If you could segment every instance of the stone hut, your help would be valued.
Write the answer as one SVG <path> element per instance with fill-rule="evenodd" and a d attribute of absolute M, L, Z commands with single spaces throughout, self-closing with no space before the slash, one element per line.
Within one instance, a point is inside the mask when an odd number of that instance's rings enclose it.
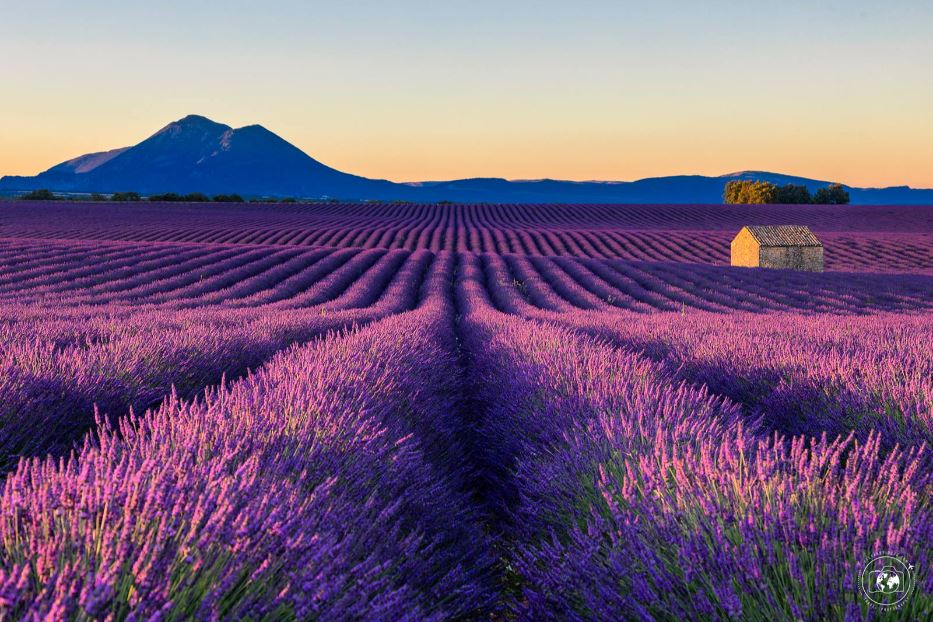
<path fill-rule="evenodd" d="M 775 268 L 822 272 L 824 268 L 823 246 L 807 226 L 783 225 L 779 226 L 744 226 L 731 242 L 731 266 Z"/>

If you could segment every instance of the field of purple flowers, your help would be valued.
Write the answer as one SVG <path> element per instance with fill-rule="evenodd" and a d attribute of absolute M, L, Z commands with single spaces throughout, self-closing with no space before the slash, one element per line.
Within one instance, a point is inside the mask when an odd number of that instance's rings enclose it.
<path fill-rule="evenodd" d="M 641 206 L 420 206 L 406 205 L 208 206 L 0 204 L 0 620 L 921 620 L 933 617 L 933 450 L 933 208 L 790 207 L 825 240 L 828 272 L 817 274 L 724 267 L 729 238 L 747 218 L 774 223 L 788 206 L 727 207 Z M 915 566 L 912 591 L 898 609 L 881 610 L 865 599 L 858 578 L 865 561 L 880 552 L 897 553 Z"/>

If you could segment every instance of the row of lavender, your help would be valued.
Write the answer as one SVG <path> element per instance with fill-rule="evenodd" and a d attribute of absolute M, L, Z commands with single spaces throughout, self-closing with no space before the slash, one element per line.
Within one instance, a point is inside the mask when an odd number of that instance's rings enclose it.
<path fill-rule="evenodd" d="M 767 315 L 768 328 L 756 327 L 750 319 L 698 313 L 683 317 L 670 313 L 623 323 L 600 314 L 524 319 L 496 312 L 479 283 L 483 278 L 475 266 L 464 265 L 459 281 L 465 306 L 463 326 L 477 399 L 486 408 L 480 431 L 487 451 L 480 460 L 500 525 L 513 591 L 506 599 L 517 618 L 531 620 L 869 620 L 874 613 L 862 599 L 857 582 L 860 565 L 876 552 L 898 551 L 919 568 L 917 592 L 894 617 L 907 620 L 925 619 L 933 606 L 931 564 L 933 459 L 929 445 L 933 407 L 930 344 L 933 324 L 927 317 L 883 316 L 873 331 L 864 318 L 836 324 L 824 318 Z M 805 435 L 786 436 L 774 431 L 794 408 L 806 421 Z"/>
<path fill-rule="evenodd" d="M 117 429 L 101 428 L 98 441 L 87 441 L 78 458 L 61 463 L 37 460 L 24 462 L 7 479 L 0 504 L 0 606 L 9 618 L 253 619 L 428 620 L 477 617 L 490 609 L 496 595 L 493 550 L 481 528 L 481 516 L 465 490 L 467 461 L 457 433 L 463 423 L 457 420 L 460 369 L 450 347 L 450 314 L 435 297 L 418 310 L 280 354 L 256 374 L 194 402 L 171 401 L 144 416 L 123 421 Z"/>
<path fill-rule="evenodd" d="M 431 275 L 418 310 L 278 355 L 257 374 L 192 402 L 171 400 L 155 411 L 101 429 L 72 460 L 26 460 L 7 478 L 0 504 L 0 604 L 11 617 L 82 617 L 406 619 L 479 618 L 503 606 L 522 619 L 857 619 L 869 616 L 853 579 L 860 561 L 877 550 L 898 550 L 921 568 L 921 586 L 901 615 L 918 620 L 931 604 L 929 572 L 931 454 L 920 438 L 894 448 L 890 430 L 824 439 L 775 435 L 767 418 L 778 407 L 765 401 L 757 412 L 718 393 L 724 384 L 697 385 L 703 378 L 681 363 L 733 360 L 719 315 L 658 315 L 647 328 L 641 315 L 625 329 L 591 316 L 522 319 L 493 309 L 475 264 L 461 261 L 455 281 L 451 257 Z M 905 384 L 916 393 L 885 394 L 899 379 L 884 374 L 887 361 L 868 336 L 860 356 L 852 327 L 835 330 L 817 318 L 767 315 L 816 349 L 835 343 L 853 359 L 829 365 L 838 382 L 859 386 L 921 422 L 929 422 L 929 385 Z M 923 381 L 930 352 L 914 345 L 931 331 L 925 318 L 890 316 L 876 337 L 897 344 L 896 352 Z M 455 310 L 447 302 L 452 281 L 457 289 Z M 457 358 L 458 340 L 468 355 Z"/>
<path fill-rule="evenodd" d="M 219 305 L 180 310 L 169 305 L 135 307 L 109 304 L 89 294 L 95 305 L 58 304 L 38 306 L 19 303 L 0 305 L 0 464 L 0 473 L 10 470 L 21 456 L 64 455 L 94 423 L 97 414 L 116 417 L 157 405 L 170 391 L 187 398 L 222 379 L 242 375 L 290 344 L 307 341 L 338 328 L 367 322 L 416 307 L 422 285 L 450 267 L 422 253 L 400 268 L 400 261 L 381 271 L 372 270 L 367 278 L 337 274 L 337 278 L 321 279 L 315 287 L 292 295 L 326 302 L 316 314 L 273 305 L 258 309 L 232 309 Z"/>
<path fill-rule="evenodd" d="M 369 306 L 401 275 L 419 271 L 444 253 L 349 249 L 304 249 L 269 246 L 241 248 L 229 246 L 105 244 L 18 241 L 0 245 L 0 260 L 5 264 L 0 276 L 0 303 L 30 303 L 59 306 L 108 305 L 154 306 L 177 309 L 200 307 L 260 308 L 277 312 L 283 309 L 325 305 L 330 310 Z M 690 307 L 711 311 L 766 311 L 857 312 L 924 308 L 933 305 L 933 277 L 922 275 L 858 275 L 835 273 L 815 275 L 781 271 L 759 271 L 696 265 L 631 262 L 560 257 L 461 254 L 462 260 L 481 264 L 487 287 L 506 311 L 510 301 L 552 311 L 573 312 L 580 310 L 649 312 Z"/>
<path fill-rule="evenodd" d="M 437 204 L 365 202 L 262 205 L 233 204 L 215 205 L 166 203 L 12 202 L 3 205 L 1 226 L 11 233 L 32 228 L 58 232 L 65 235 L 86 231 L 120 231 L 139 234 L 174 229 L 196 239 L 208 232 L 240 230 L 241 239 L 254 240 L 265 236 L 264 229 L 297 232 L 310 229 L 337 231 L 345 224 L 363 224 L 373 228 L 388 228 L 399 225 L 411 228 L 533 230 L 554 229 L 711 230 L 733 230 L 751 222 L 766 224 L 800 223 L 820 231 L 893 232 L 933 232 L 933 206 L 801 205 L 761 205 L 617 204 Z"/>
<path fill-rule="evenodd" d="M 781 434 L 834 437 L 852 432 L 862 442 L 874 433 L 885 450 L 922 443 L 933 446 L 933 315 L 884 313 L 860 316 L 777 314 L 715 314 L 695 312 L 684 315 L 654 315 L 620 328 L 618 323 L 600 314 L 565 315 L 556 322 L 603 339 L 616 346 L 636 352 L 660 364 L 671 381 L 703 386 L 741 406 L 747 418 L 757 420 L 767 431 Z"/>
<path fill-rule="evenodd" d="M 877 207 L 851 206 L 660 206 L 458 205 L 454 206 L 363 204 L 296 206 L 205 206 L 102 204 L 10 204 L 0 213 L 0 236 L 10 239 L 122 240 L 145 244 L 174 243 L 304 248 L 313 247 L 464 252 L 716 264 L 729 264 L 729 241 L 743 225 L 799 223 L 812 226 L 824 243 L 827 270 L 933 273 L 933 208 L 926 206 Z"/>
<path fill-rule="evenodd" d="M 201 240 L 190 240 L 186 232 L 172 229 L 144 235 L 137 232 L 115 233 L 79 230 L 67 235 L 61 231 L 16 233 L 18 238 L 43 237 L 85 240 L 130 241 L 137 244 L 191 243 L 294 248 L 319 247 L 323 248 L 445 251 L 613 259 L 636 261 L 659 261 L 725 265 L 729 264 L 729 244 L 737 230 L 717 231 L 569 231 L 433 230 L 396 226 L 386 229 L 366 224 L 360 224 L 338 231 L 323 229 L 315 231 L 267 230 L 258 236 L 238 228 L 204 234 Z M 933 269 L 933 255 L 930 250 L 933 233 L 893 233 L 882 234 L 856 233 L 819 233 L 825 247 L 826 269 L 840 271 L 905 272 L 930 273 Z"/>
<path fill-rule="evenodd" d="M 169 245 L 150 247 L 138 245 L 99 246 L 86 244 L 64 245 L 44 243 L 36 246 L 17 244 L 5 249 L 7 256 L 0 255 L 5 264 L 0 279 L 0 302 L 57 303 L 61 305 L 124 305 L 184 308 L 220 305 L 236 308 L 261 307 L 275 310 L 329 304 L 332 309 L 366 306 L 379 298 L 393 281 L 408 273 L 423 271 L 435 256 L 427 252 L 384 251 L 279 249 L 272 247 L 243 249 L 222 247 Z"/>
<path fill-rule="evenodd" d="M 624 264 L 455 255 L 362 254 L 369 261 L 328 280 L 325 292 L 276 292 L 276 300 L 317 296 L 332 302 L 309 313 L 277 304 L 256 312 L 205 305 L 184 311 L 185 296 L 230 298 L 224 286 L 211 290 L 183 271 L 165 275 L 172 285 L 128 275 L 128 286 L 167 298 L 157 307 L 112 306 L 105 282 L 85 301 L 111 304 L 34 308 L 8 303 L 3 316 L 5 376 L 23 381 L 4 388 L 16 400 L 2 431 L 29 443 L 77 415 L 89 424 L 91 402 L 113 401 L 113 414 L 156 402 L 176 384 L 192 392 L 330 328 L 404 312 L 370 327 L 277 354 L 262 371 L 193 402 L 173 399 L 146 415 L 106 424 L 69 461 L 25 460 L 6 480 L 0 506 L 0 610 L 7 617 L 71 617 L 411 619 L 479 618 L 503 606 L 522 619 L 834 619 L 866 617 L 854 582 L 859 560 L 880 549 L 902 552 L 922 569 L 920 589 L 901 615 L 918 620 L 931 607 L 929 566 L 931 465 L 931 322 L 925 315 L 885 314 L 864 318 L 787 314 L 722 315 L 687 308 L 728 309 L 729 289 L 706 280 L 702 271 L 659 266 L 634 271 Z M 775 275 L 788 280 L 778 297 L 748 281 L 742 295 L 749 310 L 802 308 L 812 312 L 870 308 L 859 288 L 812 290 L 831 279 Z M 612 282 L 642 284 L 619 304 L 599 302 Z M 69 289 L 55 269 L 35 276 L 38 288 Z M 676 297 L 655 308 L 667 279 L 677 279 Z M 681 309 L 658 315 L 623 312 L 640 301 L 648 308 Z M 17 288 L 18 276 L 7 283 L 10 301 L 30 290 Z M 58 440 L 63 448 L 84 428 L 78 425 Z M 895 308 L 913 306 L 903 291 Z M 45 453 L 39 445 L 10 453 Z M 787 438 L 773 433 L 830 435 Z M 469 354 L 457 357 L 458 340 Z"/>
<path fill-rule="evenodd" d="M 846 434 L 852 430 L 863 440 L 871 430 L 881 435 L 884 446 L 925 442 L 933 446 L 933 320 L 925 305 L 904 306 L 904 312 L 879 311 L 853 315 L 841 314 L 844 294 L 840 289 L 835 300 L 820 300 L 820 292 L 789 291 L 771 294 L 770 302 L 787 301 L 774 307 L 775 312 L 762 314 L 768 300 L 756 301 L 749 291 L 748 308 L 726 314 L 722 308 L 704 307 L 688 297 L 688 288 L 681 289 L 684 305 L 679 312 L 646 314 L 606 313 L 600 309 L 583 309 L 555 304 L 554 290 L 562 288 L 558 279 L 552 279 L 553 288 L 543 281 L 529 281 L 525 288 L 499 281 L 490 282 L 482 261 L 465 261 L 464 265 L 476 298 L 480 297 L 499 312 L 561 325 L 604 340 L 614 346 L 635 352 L 661 365 L 671 382 L 685 382 L 705 387 L 741 406 L 749 419 L 760 419 L 769 430 L 792 435 Z M 852 286 L 852 296 L 873 295 Z M 797 296 L 797 312 L 790 312 Z M 861 308 L 854 299 L 850 308 Z"/>

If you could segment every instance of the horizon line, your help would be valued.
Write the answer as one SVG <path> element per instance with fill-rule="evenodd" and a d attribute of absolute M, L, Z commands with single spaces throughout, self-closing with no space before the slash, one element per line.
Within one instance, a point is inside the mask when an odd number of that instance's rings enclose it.
<path fill-rule="evenodd" d="M 310 158 L 337 171 L 376 181 L 385 181 L 401 185 L 434 184 L 476 180 L 500 180 L 512 183 L 531 183 L 548 181 L 584 184 L 629 184 L 650 180 L 680 177 L 691 177 L 715 179 L 748 174 L 778 175 L 803 179 L 810 181 L 829 184 L 837 183 L 849 188 L 865 190 L 881 190 L 895 188 L 902 188 L 921 191 L 933 190 L 933 186 L 913 186 L 908 183 L 897 183 L 889 185 L 858 185 L 842 181 L 809 176 L 805 174 L 782 172 L 760 168 L 747 168 L 719 174 L 707 174 L 695 172 L 680 172 L 651 175 L 628 179 L 612 179 L 561 177 L 553 176 L 531 177 L 510 177 L 498 175 L 472 175 L 443 178 L 393 179 L 387 176 L 368 176 L 332 166 L 312 155 L 308 151 L 259 123 L 249 123 L 236 127 L 226 123 L 216 121 L 205 115 L 194 113 L 189 113 L 164 125 L 154 132 L 135 143 L 125 146 L 88 151 L 56 162 L 32 174 L 0 174 L 0 179 L 7 177 L 32 177 L 37 176 L 57 166 L 83 157 L 130 149 L 160 133 L 170 126 L 192 118 L 203 120 L 226 127 L 233 131 L 256 127 L 271 133 L 294 147 Z"/>

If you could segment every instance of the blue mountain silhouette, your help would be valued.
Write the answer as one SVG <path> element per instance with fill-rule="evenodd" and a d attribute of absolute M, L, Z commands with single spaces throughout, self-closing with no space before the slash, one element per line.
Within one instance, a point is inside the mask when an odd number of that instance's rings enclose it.
<path fill-rule="evenodd" d="M 135 146 L 84 155 L 65 162 L 33 177 L 7 176 L 0 179 L 0 191 L 15 191 L 45 188 L 60 192 L 100 192 L 133 191 L 145 194 L 170 192 L 237 193 L 248 196 L 436 201 L 495 202 L 644 203 L 721 203 L 724 185 L 732 179 L 758 179 L 780 184 L 792 183 L 805 185 L 812 191 L 830 182 L 761 171 L 746 171 L 720 176 L 687 175 L 651 178 L 628 182 L 579 182 L 548 179 L 532 180 L 512 180 L 488 178 L 402 183 L 360 177 L 328 167 L 258 124 L 235 129 L 198 115 L 190 115 L 169 124 Z M 933 204 L 933 190 L 920 190 L 901 186 L 886 188 L 848 188 L 854 204 Z"/>

